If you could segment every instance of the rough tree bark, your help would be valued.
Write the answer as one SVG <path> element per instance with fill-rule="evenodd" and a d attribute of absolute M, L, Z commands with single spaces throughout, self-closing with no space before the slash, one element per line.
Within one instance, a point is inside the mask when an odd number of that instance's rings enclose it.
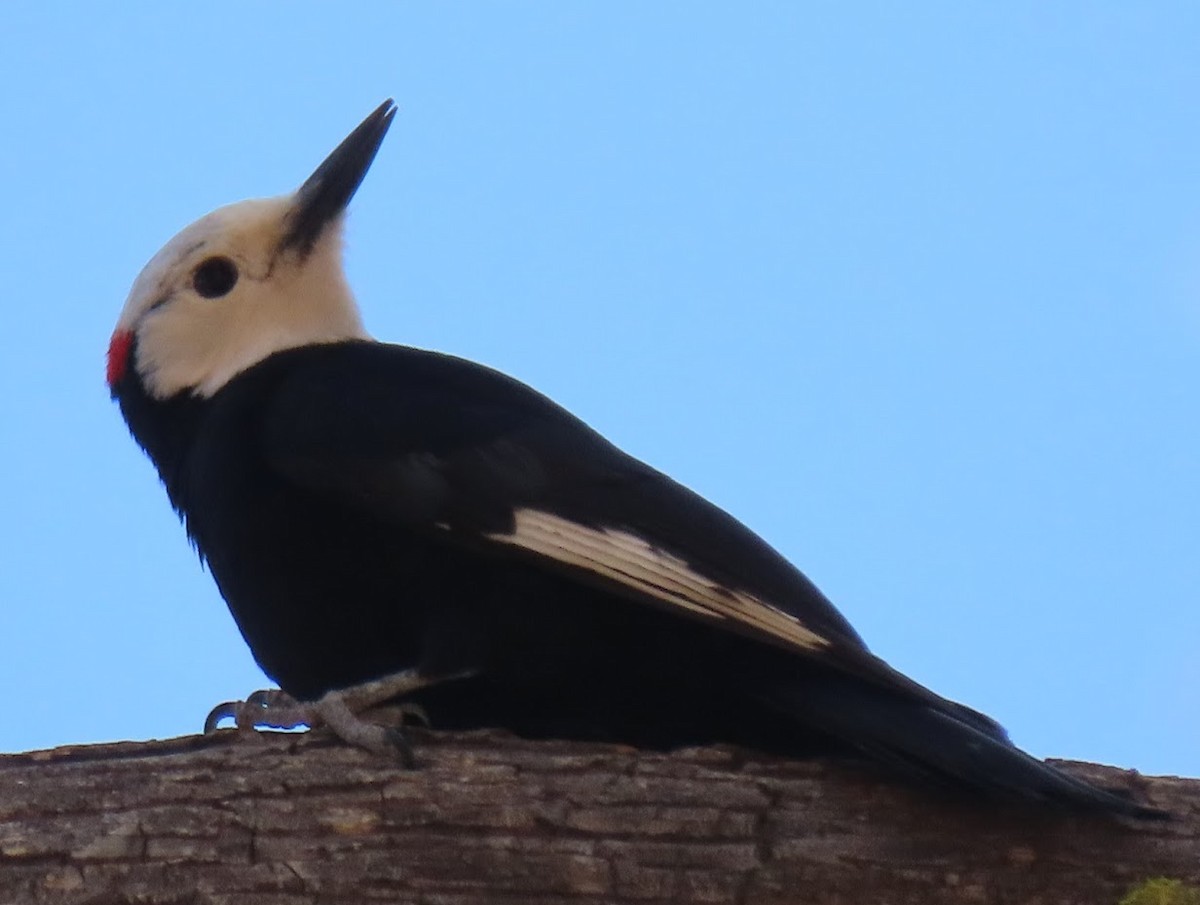
<path fill-rule="evenodd" d="M 1071 768 L 1106 785 L 1133 788 L 1177 815 L 1168 823 L 1053 816 L 1034 809 L 971 804 L 897 784 L 843 764 L 788 761 L 721 747 L 660 754 L 592 744 L 523 741 L 499 733 L 417 734 L 420 767 L 410 772 L 323 738 L 276 734 L 249 740 L 230 732 L 214 737 L 69 748 L 0 757 L 0 903 L 289 905 L 393 902 L 435 905 L 711 902 L 720 903 L 1002 903 L 1115 905 L 1138 881 L 1161 875 L 1200 884 L 1200 780 L 1151 779 L 1091 764 Z"/>

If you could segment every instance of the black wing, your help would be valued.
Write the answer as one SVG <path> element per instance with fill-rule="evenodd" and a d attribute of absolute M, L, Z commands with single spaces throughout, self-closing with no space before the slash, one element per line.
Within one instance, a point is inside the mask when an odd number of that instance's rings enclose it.
<path fill-rule="evenodd" d="M 746 527 L 696 494 L 616 448 L 581 421 L 520 382 L 473 363 L 443 355 L 379 343 L 347 343 L 327 346 L 285 381 L 269 407 L 263 434 L 268 459 L 279 472 L 305 490 L 455 543 L 507 550 L 652 605 L 670 607 L 682 616 L 707 620 L 799 653 L 844 661 L 847 669 L 898 677 L 869 654 L 850 625 L 810 581 Z"/>

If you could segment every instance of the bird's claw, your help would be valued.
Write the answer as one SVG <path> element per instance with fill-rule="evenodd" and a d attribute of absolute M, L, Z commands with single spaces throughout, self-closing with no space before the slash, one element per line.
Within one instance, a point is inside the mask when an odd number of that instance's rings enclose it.
<path fill-rule="evenodd" d="M 253 692 L 243 701 L 223 702 L 212 709 L 206 718 L 204 726 L 204 734 L 214 734 L 223 720 L 232 719 L 239 731 L 249 731 L 261 728 L 289 730 L 307 726 L 313 728 L 315 715 L 312 705 L 300 703 L 280 689 L 264 689 Z"/>
<path fill-rule="evenodd" d="M 373 722 L 396 727 L 402 729 L 407 726 L 417 724 L 425 728 L 431 728 L 432 724 L 426 710 L 418 704 L 409 702 L 403 702 L 392 704 L 383 704 L 364 711 L 364 715 L 369 714 Z"/>
<path fill-rule="evenodd" d="M 254 691 L 243 701 L 223 702 L 212 709 L 205 720 L 204 734 L 214 734 L 223 720 L 232 719 L 238 732 L 251 732 L 260 728 L 290 730 L 306 727 L 312 730 L 326 728 L 342 741 L 373 753 L 397 759 L 408 770 L 415 766 L 414 750 L 404 731 L 406 724 L 417 723 L 429 728 L 430 722 L 427 712 L 420 706 L 411 702 L 388 703 L 368 707 L 356 715 L 341 692 L 331 692 L 314 702 L 299 702 L 278 688 Z"/>
<path fill-rule="evenodd" d="M 204 722 L 203 734 L 210 735 L 217 732 L 220 723 L 227 719 L 232 719 L 236 721 L 239 710 L 247 703 L 243 701 L 227 701 L 219 704 L 211 709 Z"/>
<path fill-rule="evenodd" d="M 389 727 L 384 730 L 387 742 L 393 753 L 404 769 L 409 770 L 415 769 L 416 763 L 414 749 L 406 736 L 400 728 Z"/>

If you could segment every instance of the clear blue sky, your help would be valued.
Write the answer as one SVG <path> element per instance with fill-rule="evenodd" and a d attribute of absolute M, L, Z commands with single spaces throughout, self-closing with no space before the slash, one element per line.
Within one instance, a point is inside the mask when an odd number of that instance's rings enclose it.
<path fill-rule="evenodd" d="M 837 602 L 878 654 L 934 689 L 994 715 L 1034 754 L 1099 760 L 1159 773 L 1200 774 L 1200 417 L 1200 7 L 1193 3 L 605 3 L 405 4 L 335 7 L 324 4 L 11 4 L 0 10 L 3 307 L 4 487 L 0 523 L 0 751 L 197 731 L 208 708 L 264 682 L 103 386 L 103 352 L 130 283 L 145 261 L 178 229 L 219 204 L 292 190 L 363 115 L 392 95 L 401 113 L 351 212 L 348 266 L 369 326 L 379 338 L 452 352 L 497 366 L 544 390 L 625 447 L 736 513 L 802 568 Z"/>

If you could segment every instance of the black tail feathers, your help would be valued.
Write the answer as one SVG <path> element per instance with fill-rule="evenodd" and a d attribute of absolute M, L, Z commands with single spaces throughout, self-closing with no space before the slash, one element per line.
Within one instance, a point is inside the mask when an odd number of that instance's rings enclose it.
<path fill-rule="evenodd" d="M 1167 814 L 1076 778 L 1021 751 L 1009 741 L 1003 729 L 992 720 L 964 706 L 932 696 L 928 702 L 885 691 L 849 677 L 828 676 L 820 680 L 772 688 L 765 697 L 774 706 L 797 718 L 806 726 L 816 728 L 890 768 L 940 784 L 955 786 L 994 798 L 1033 800 L 1068 810 L 1100 812 L 1150 819 L 1164 819 Z"/>

